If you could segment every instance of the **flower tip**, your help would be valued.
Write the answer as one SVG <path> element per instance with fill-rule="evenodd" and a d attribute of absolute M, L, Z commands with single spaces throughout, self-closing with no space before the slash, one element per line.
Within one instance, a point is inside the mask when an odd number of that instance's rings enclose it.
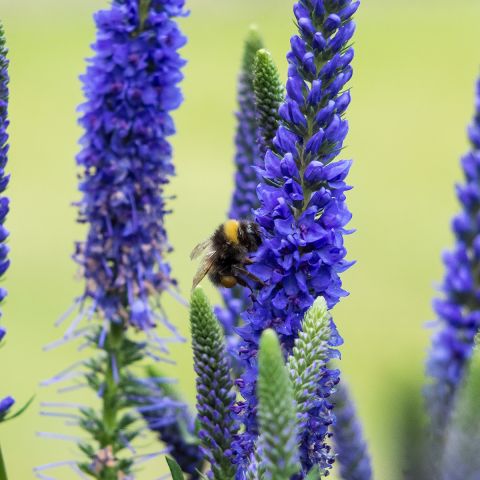
<path fill-rule="evenodd" d="M 258 59 L 265 59 L 263 60 L 269 59 L 271 58 L 271 54 L 267 49 L 263 48 L 259 50 L 258 50 L 256 54 L 257 60 L 258 62 Z"/>
<path fill-rule="evenodd" d="M 3 417 L 10 409 L 13 405 L 14 405 L 15 401 L 12 396 L 8 396 L 0 400 L 0 417 L 4 418 Z"/>
<path fill-rule="evenodd" d="M 198 295 L 205 292 L 201 286 L 197 286 L 192 289 L 192 296 L 194 295 Z"/>
<path fill-rule="evenodd" d="M 313 304 L 313 307 L 318 308 L 324 310 L 328 310 L 327 302 L 323 296 L 318 296 L 315 300 Z"/>
<path fill-rule="evenodd" d="M 259 48 L 261 48 L 263 44 L 263 41 L 258 26 L 255 24 L 251 24 L 247 35 L 247 44 L 251 45 L 255 45 Z"/>
<path fill-rule="evenodd" d="M 192 290 L 191 295 L 191 304 L 195 303 L 196 302 L 204 303 L 208 303 L 208 299 L 206 294 L 202 287 L 201 286 L 197 286 Z"/>
<path fill-rule="evenodd" d="M 266 329 L 261 336 L 260 345 L 261 350 L 264 349 L 280 348 L 280 344 L 277 333 L 272 329 Z"/>

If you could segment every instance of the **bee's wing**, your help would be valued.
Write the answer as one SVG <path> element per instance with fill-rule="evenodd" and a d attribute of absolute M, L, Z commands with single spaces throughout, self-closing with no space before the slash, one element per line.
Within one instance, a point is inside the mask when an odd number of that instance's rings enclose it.
<path fill-rule="evenodd" d="M 192 290 L 196 288 L 196 287 L 208 273 L 212 267 L 215 261 L 216 253 L 213 249 L 209 249 L 206 253 L 201 262 L 200 266 L 195 275 L 192 286 Z"/>
<path fill-rule="evenodd" d="M 192 251 L 190 255 L 190 257 L 192 260 L 196 258 L 201 254 L 208 249 L 209 251 L 213 250 L 212 246 L 212 242 L 211 237 L 203 242 L 197 245 Z"/>

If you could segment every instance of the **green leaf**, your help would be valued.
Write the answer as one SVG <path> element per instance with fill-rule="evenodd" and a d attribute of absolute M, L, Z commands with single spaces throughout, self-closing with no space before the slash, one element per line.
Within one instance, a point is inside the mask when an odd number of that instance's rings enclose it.
<path fill-rule="evenodd" d="M 0 480 L 8 480 L 8 477 L 5 464 L 4 458 L 3 456 L 1 446 L 0 448 Z"/>
<path fill-rule="evenodd" d="M 184 480 L 184 476 L 182 471 L 180 467 L 176 461 L 172 458 L 166 456 L 166 460 L 173 478 L 171 479 L 176 480 Z"/>
<path fill-rule="evenodd" d="M 262 466 L 268 473 L 267 477 L 277 480 L 289 480 L 291 476 L 300 471 L 299 453 L 298 449 L 296 409 L 293 397 L 293 391 L 287 370 L 285 366 L 281 347 L 276 333 L 269 329 L 264 332 L 261 338 L 258 358 L 259 364 L 259 372 L 257 388 L 258 402 L 258 410 L 257 415 L 259 426 L 259 438 L 258 451 Z"/>

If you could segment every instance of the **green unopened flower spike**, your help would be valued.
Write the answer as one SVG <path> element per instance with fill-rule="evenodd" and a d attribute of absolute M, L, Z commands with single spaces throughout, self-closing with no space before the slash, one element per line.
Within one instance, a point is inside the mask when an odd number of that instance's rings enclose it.
<path fill-rule="evenodd" d="M 192 293 L 190 317 L 194 358 L 194 367 L 197 374 L 197 408 L 200 427 L 199 435 L 202 442 L 203 449 L 211 464 L 214 480 L 229 480 L 235 477 L 235 469 L 230 460 L 232 454 L 231 445 L 233 437 L 237 432 L 237 425 L 229 409 L 235 400 L 234 386 L 230 374 L 230 368 L 227 356 L 223 331 L 213 312 L 209 302 L 203 290 L 197 288 Z"/>
<path fill-rule="evenodd" d="M 273 140 L 279 125 L 279 109 L 284 100 L 284 88 L 282 83 L 276 66 L 270 53 L 266 49 L 261 49 L 256 54 L 254 66 L 254 78 L 253 82 L 254 86 L 257 115 L 258 129 L 258 140 L 260 151 L 263 157 L 267 150 L 273 148 Z"/>
<path fill-rule="evenodd" d="M 289 358 L 287 366 L 293 386 L 294 396 L 297 406 L 297 411 L 299 418 L 299 429 L 305 428 L 308 417 L 307 413 L 317 401 L 318 397 L 317 393 L 319 382 L 322 376 L 322 372 L 332 356 L 332 349 L 330 343 L 332 331 L 330 325 L 331 319 L 326 302 L 323 297 L 318 297 L 310 309 L 306 312 L 299 335 L 295 342 L 292 354 Z"/>
<path fill-rule="evenodd" d="M 245 45 L 242 62 L 242 72 L 241 74 L 246 85 L 247 83 L 250 87 L 253 85 L 254 77 L 254 72 L 253 68 L 255 61 L 257 52 L 262 49 L 264 45 L 263 40 L 260 33 L 255 25 L 251 25 L 248 34 Z"/>
<path fill-rule="evenodd" d="M 285 366 L 280 344 L 276 333 L 269 328 L 263 334 L 260 341 L 259 360 L 259 370 L 257 392 L 259 401 L 257 414 L 260 435 L 257 453 L 263 465 L 258 467 L 266 469 L 262 478 L 276 480 L 287 480 L 300 471 L 299 453 L 297 439 L 297 426 L 296 411 L 292 386 L 288 372 Z"/>

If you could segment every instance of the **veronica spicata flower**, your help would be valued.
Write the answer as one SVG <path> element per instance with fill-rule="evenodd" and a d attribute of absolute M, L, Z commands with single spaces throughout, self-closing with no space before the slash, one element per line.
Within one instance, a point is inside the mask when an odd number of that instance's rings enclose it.
<path fill-rule="evenodd" d="M 83 196 L 80 206 L 80 222 L 87 224 L 89 229 L 86 241 L 78 244 L 75 259 L 82 266 L 86 283 L 84 298 L 92 301 L 95 309 L 109 321 L 122 321 L 140 329 L 149 329 L 155 325 L 156 315 L 151 306 L 151 298 L 175 284 L 170 275 L 170 268 L 163 256 L 170 250 L 163 221 L 167 209 L 163 190 L 174 170 L 172 162 L 172 148 L 167 138 L 176 131 L 170 113 L 180 105 L 182 97 L 178 84 L 182 78 L 181 69 L 185 63 L 177 51 L 186 41 L 172 17 L 183 15 L 184 0 L 124 0 L 114 2 L 111 9 L 99 12 L 96 17 L 98 34 L 94 49 L 96 54 L 82 79 L 87 102 L 81 107 L 82 117 L 80 122 L 86 132 L 81 142 L 83 148 L 77 159 L 84 172 L 80 185 Z"/>
<path fill-rule="evenodd" d="M 426 400 L 430 416 L 432 430 L 441 436 L 450 416 L 458 388 L 463 378 L 473 350 L 475 337 L 480 327 L 480 287 L 478 277 L 480 265 L 480 218 L 478 213 L 480 208 L 480 80 L 477 86 L 476 111 L 474 119 L 469 129 L 469 137 L 472 149 L 462 158 L 462 166 L 465 178 L 464 183 L 457 186 L 457 194 L 462 210 L 453 220 L 452 225 L 456 242 L 454 248 L 443 256 L 446 270 L 442 288 L 443 298 L 435 300 L 433 305 L 438 318 L 439 329 L 433 336 L 432 345 L 427 363 L 427 372 L 431 378 L 431 382 L 426 388 Z"/>
<path fill-rule="evenodd" d="M 9 266 L 10 262 L 8 256 L 9 249 L 6 243 L 9 233 L 4 224 L 9 208 L 9 199 L 2 195 L 9 183 L 10 176 L 5 173 L 5 168 L 7 163 L 9 147 L 7 129 L 9 125 L 8 114 L 9 88 L 8 87 L 9 81 L 7 52 L 4 29 L 0 23 L 0 279 L 4 275 Z M 4 419 L 15 402 L 12 397 L 8 396 L 0 400 L 0 421 Z M 0 288 L 0 302 L 5 299 L 7 292 L 4 288 Z M 0 326 L 0 343 L 6 335 L 6 330 Z"/>
<path fill-rule="evenodd" d="M 255 56 L 258 50 L 263 47 L 263 42 L 257 30 L 252 27 L 245 42 L 242 66 L 238 81 L 238 93 L 237 97 L 239 109 L 236 115 L 237 121 L 237 128 L 235 138 L 235 165 L 234 190 L 228 215 L 232 219 L 244 219 L 251 218 L 254 210 L 259 205 L 255 190 L 258 183 L 258 177 L 254 167 L 259 164 L 260 156 L 257 141 L 258 131 L 257 127 L 253 81 L 253 69 Z M 233 361 L 233 365 L 236 365 L 235 357 L 238 341 L 238 336 L 235 332 L 235 328 L 238 327 L 241 313 L 251 304 L 248 293 L 244 288 L 237 287 L 232 289 L 222 289 L 221 293 L 225 307 L 216 307 L 215 312 L 225 332 L 228 350 Z"/>
<path fill-rule="evenodd" d="M 314 0 L 301 0 L 293 6 L 300 34 L 291 38 L 291 50 L 288 54 L 289 65 L 286 100 L 280 109 L 281 124 L 274 140 L 274 149 L 266 152 L 262 181 L 257 190 L 261 205 L 256 214 L 256 221 L 263 228 L 264 242 L 257 255 L 251 270 L 267 284 L 260 290 L 252 307 L 245 316 L 245 326 L 239 330 L 243 340 L 240 349 L 240 357 L 245 361 L 246 372 L 239 382 L 245 401 L 238 403 L 235 409 L 245 420 L 246 432 L 239 437 L 235 445 L 240 463 L 250 454 L 256 435 L 255 415 L 256 403 L 255 393 L 256 359 L 260 334 L 265 328 L 272 328 L 278 333 L 287 353 L 291 351 L 305 313 L 317 296 L 323 296 L 331 309 L 345 294 L 339 275 L 352 264 L 345 260 L 346 252 L 342 237 L 348 232 L 345 228 L 351 217 L 345 202 L 345 191 L 349 189 L 345 180 L 352 162 L 345 160 L 334 161 L 342 149 L 349 126 L 343 117 L 350 102 L 350 95 L 345 86 L 352 76 L 353 49 L 348 46 L 356 28 L 351 18 L 360 3 L 349 0 L 332 1 Z M 334 461 L 324 442 L 333 417 L 322 409 L 314 408 L 309 411 L 310 427 L 318 433 L 314 444 L 301 444 L 302 461 L 305 473 L 316 463 L 324 470 Z M 332 341 L 338 344 L 342 341 L 333 329 Z M 321 389 L 319 385 L 319 397 L 329 397 Z"/>
<path fill-rule="evenodd" d="M 183 77 L 181 71 L 185 62 L 177 52 L 187 41 L 173 18 L 184 15 L 184 0 L 115 0 L 111 7 L 96 14 L 97 38 L 93 47 L 95 54 L 82 80 L 87 101 L 81 108 L 82 116 L 80 122 L 85 131 L 77 162 L 83 169 L 80 186 L 83 197 L 79 205 L 81 222 L 88 225 L 87 240 L 77 245 L 75 260 L 81 265 L 86 287 L 81 300 L 82 310 L 65 335 L 65 339 L 86 336 L 86 345 L 94 348 L 95 356 L 87 361 L 79 361 L 46 383 L 50 384 L 81 376 L 101 400 L 101 408 L 81 407 L 79 413 L 69 414 L 65 418 L 74 419 L 89 436 L 77 441 L 86 458 L 84 462 L 62 462 L 37 468 L 37 475 L 42 479 L 44 470 L 65 465 L 98 479 L 131 478 L 141 455 L 126 454 L 135 450 L 131 444 L 145 427 L 140 418 L 151 392 L 139 399 L 140 384 L 133 367 L 148 356 L 158 361 L 168 352 L 164 342 L 151 330 L 159 319 L 172 330 L 158 303 L 158 295 L 176 285 L 170 274 L 170 268 L 164 257 L 169 250 L 164 224 L 166 209 L 164 187 L 173 173 L 172 148 L 167 138 L 176 132 L 170 112 L 180 105 L 182 97 L 178 84 Z M 84 305 L 88 306 L 88 315 L 101 317 L 103 324 L 91 322 L 87 327 L 76 329 L 84 311 Z M 129 335 L 132 328 L 148 332 L 142 341 L 134 341 Z M 175 411 L 165 409 L 166 422 L 175 420 Z M 65 413 L 41 412 L 64 419 Z M 60 407 L 78 409 L 78 405 L 62 403 Z M 74 384 L 62 388 L 66 392 L 79 386 Z M 59 407 L 48 403 L 46 407 Z"/>

